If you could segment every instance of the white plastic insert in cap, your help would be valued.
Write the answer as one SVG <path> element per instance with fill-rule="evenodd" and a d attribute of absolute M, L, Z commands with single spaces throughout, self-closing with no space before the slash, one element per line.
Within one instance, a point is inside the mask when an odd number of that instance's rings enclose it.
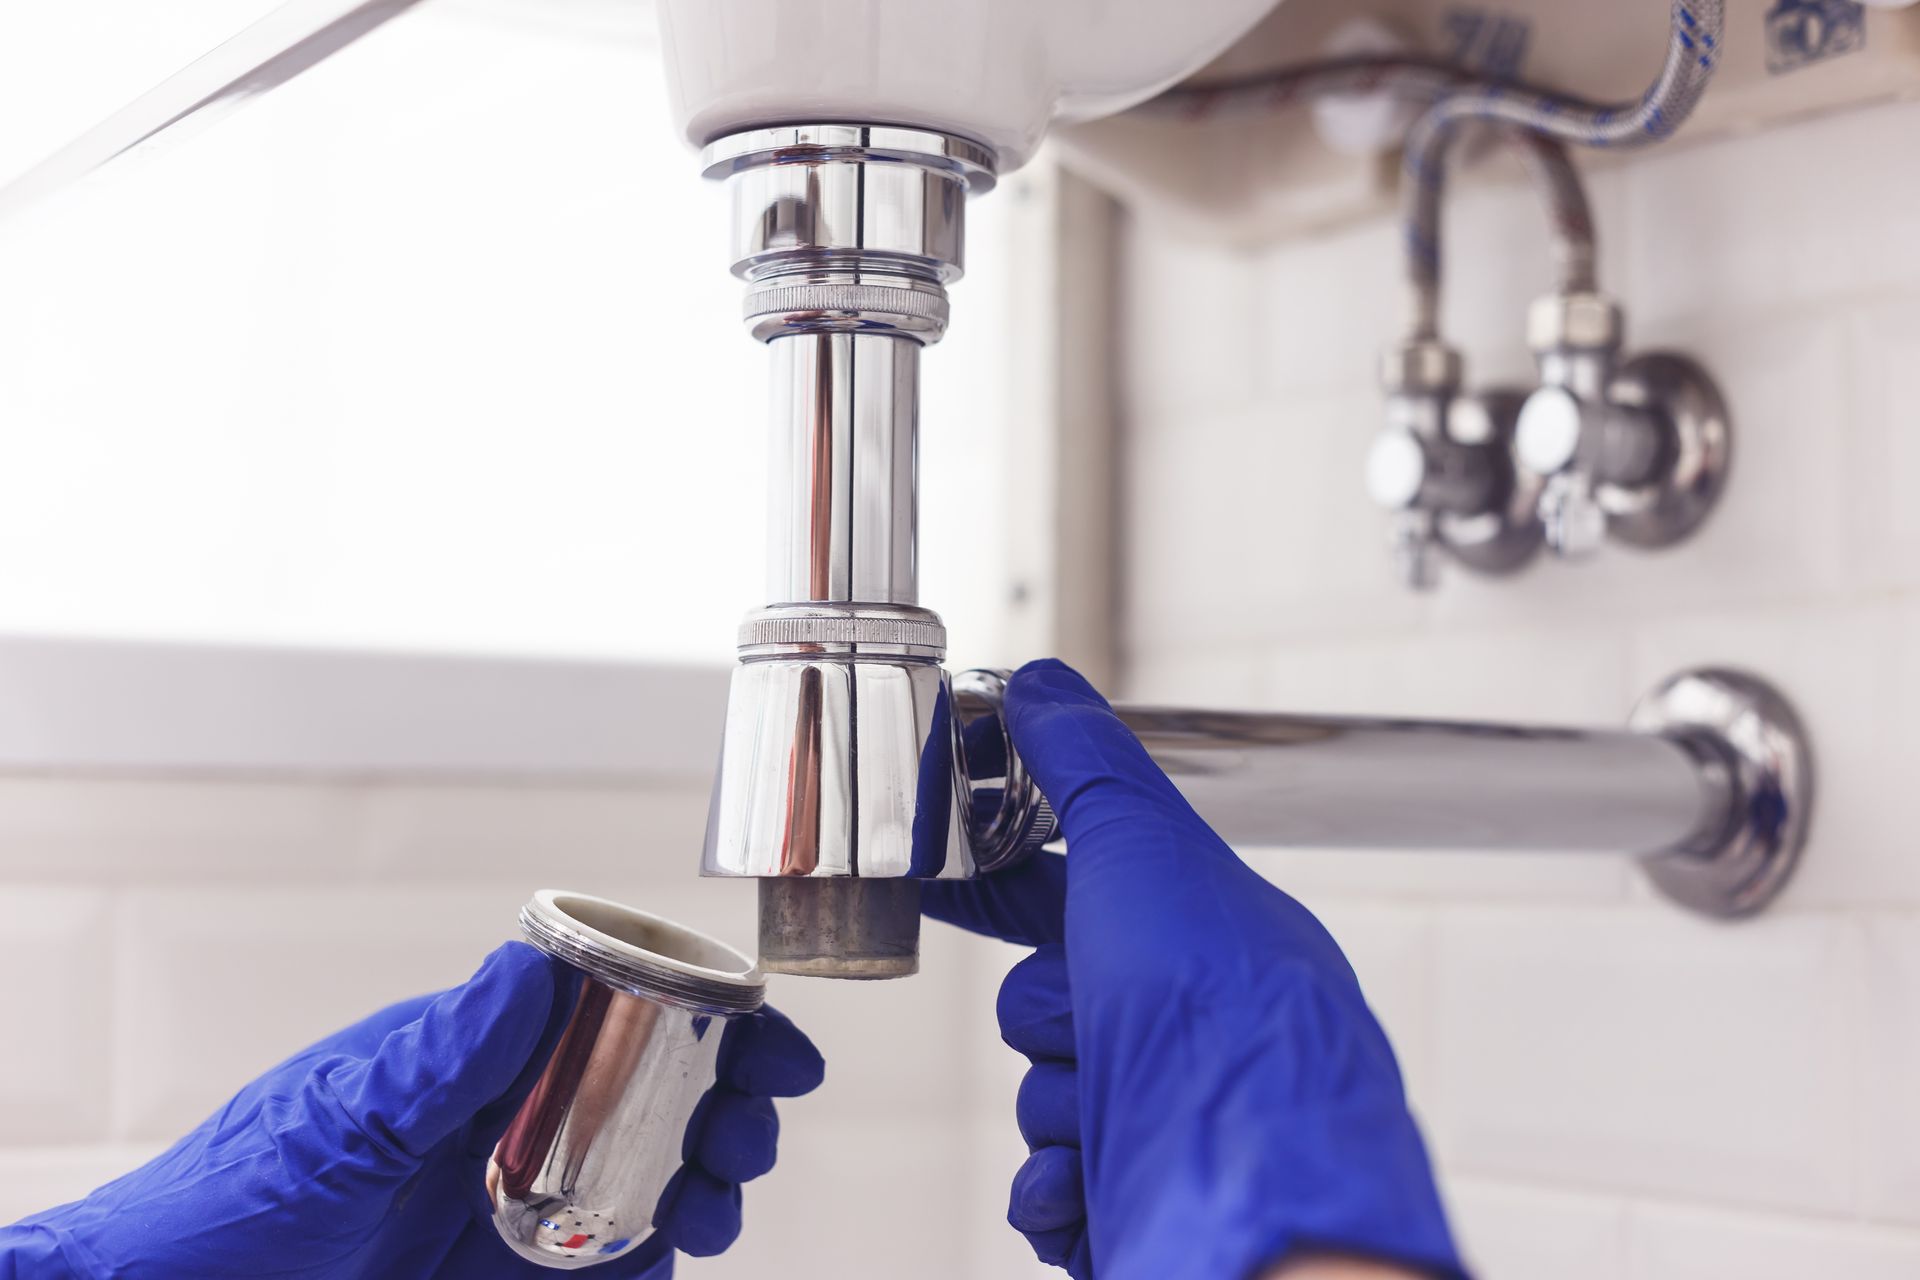
<path fill-rule="evenodd" d="M 562 890 L 540 890 L 520 912 L 520 925 L 529 942 L 540 950 L 617 989 L 697 1012 L 737 1015 L 757 1011 L 764 1001 L 765 978 L 752 958 L 723 942 L 673 922 L 600 897 Z"/>

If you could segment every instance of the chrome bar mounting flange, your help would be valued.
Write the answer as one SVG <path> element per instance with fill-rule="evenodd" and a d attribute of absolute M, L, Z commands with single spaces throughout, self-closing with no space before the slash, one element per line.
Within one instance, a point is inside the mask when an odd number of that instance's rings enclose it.
<path fill-rule="evenodd" d="M 1724 490 L 1732 460 L 1733 432 L 1727 405 L 1715 381 L 1697 361 L 1673 352 L 1653 352 L 1624 357 L 1624 318 L 1619 305 L 1597 293 L 1556 293 L 1539 299 L 1529 313 L 1528 336 L 1540 370 L 1541 384 L 1522 408 L 1513 438 L 1519 465 L 1541 485 L 1540 517 L 1548 545 L 1561 557 L 1578 558 L 1594 553 L 1608 537 L 1646 550 L 1669 547 L 1691 536 L 1710 515 Z"/>

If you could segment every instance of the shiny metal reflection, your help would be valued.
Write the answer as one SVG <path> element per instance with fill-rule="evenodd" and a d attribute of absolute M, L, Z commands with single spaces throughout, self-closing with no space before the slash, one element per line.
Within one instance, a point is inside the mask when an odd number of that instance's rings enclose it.
<path fill-rule="evenodd" d="M 688 1127 L 701 1099 L 715 1083 L 721 1039 L 728 1017 L 755 1012 L 763 1002 L 765 979 L 749 957 L 705 935 L 639 911 L 587 895 L 548 890 L 538 893 L 520 914 L 521 927 L 531 944 L 581 971 L 583 979 L 569 1020 L 545 1071 L 500 1140 L 487 1167 L 486 1186 L 495 1226 L 517 1254 L 543 1266 L 575 1270 L 625 1255 L 653 1234 L 656 1209 L 681 1163 Z"/>
<path fill-rule="evenodd" d="M 705 847 L 703 874 L 719 876 L 916 878 L 965 877 L 974 873 L 955 810 L 956 771 L 948 678 L 936 661 L 920 658 L 824 654 L 748 659 L 733 674 L 721 762 Z"/>

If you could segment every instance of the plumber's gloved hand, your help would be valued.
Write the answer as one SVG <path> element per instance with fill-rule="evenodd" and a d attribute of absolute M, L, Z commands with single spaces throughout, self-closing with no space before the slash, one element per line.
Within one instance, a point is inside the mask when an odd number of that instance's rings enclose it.
<path fill-rule="evenodd" d="M 1028 665 L 1009 684 L 1005 707 L 1013 743 L 1061 820 L 1070 854 L 1044 855 L 981 881 L 928 881 L 928 915 L 1036 949 L 1004 980 L 997 1008 L 1005 1041 L 1034 1062 L 1020 1089 L 1016 1118 L 1033 1153 L 1014 1179 L 1009 1218 L 1042 1257 L 1081 1280 L 1253 1280 L 1268 1266 L 1319 1252 L 1396 1262 L 1417 1275 L 1463 1276 L 1392 1051 L 1336 942 L 1307 910 L 1245 865 L 1195 813 L 1092 686 L 1062 663 Z"/>
<path fill-rule="evenodd" d="M 509 943 L 492 952 L 469 982 L 439 994 L 397 1004 L 324 1040 L 272 1069 L 162 1156 L 85 1198 L 0 1229 L 0 1280 L 164 1280 L 275 1276 L 287 1280 L 534 1280 L 552 1273 L 511 1253 L 489 1222 L 484 1183 L 486 1158 L 551 1054 L 570 1009 L 577 976 L 523 943 Z M 718 1139 L 709 1109 L 707 1136 L 689 1147 L 699 1154 L 653 1237 L 633 1254 L 595 1269 L 597 1277 L 670 1280 L 673 1248 L 702 1256 L 724 1250 L 740 1231 L 740 1181 L 772 1166 L 777 1127 L 766 1095 L 793 1096 L 812 1090 L 823 1077 L 820 1054 L 789 1021 L 769 1011 L 727 1027 L 740 1047 L 727 1053 L 731 1109 Z"/>

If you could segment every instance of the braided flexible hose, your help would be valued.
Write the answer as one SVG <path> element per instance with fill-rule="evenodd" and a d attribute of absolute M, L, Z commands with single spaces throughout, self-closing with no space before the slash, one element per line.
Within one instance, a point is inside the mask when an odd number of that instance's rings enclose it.
<path fill-rule="evenodd" d="M 1413 305 L 1411 339 L 1433 339 L 1436 335 L 1441 203 L 1446 153 L 1462 124 L 1471 120 L 1497 122 L 1570 143 L 1599 147 L 1640 146 L 1662 141 L 1678 129 L 1695 108 L 1717 64 L 1724 25 L 1724 0 L 1673 0 L 1669 50 L 1657 78 L 1636 103 L 1601 106 L 1517 86 L 1490 83 L 1442 97 L 1413 127 L 1405 149 L 1405 230 Z"/>
<path fill-rule="evenodd" d="M 1382 92 L 1433 104 L 1452 95 L 1500 90 L 1564 104 L 1568 108 L 1601 111 L 1548 91 L 1508 82 L 1496 82 L 1445 60 L 1405 55 L 1368 55 L 1285 67 L 1241 77 L 1178 87 L 1134 109 L 1138 112 L 1170 119 L 1199 120 L 1230 112 L 1267 112 L 1325 96 Z M 1582 182 L 1564 146 L 1529 129 L 1515 128 L 1501 131 L 1524 163 L 1548 214 L 1557 289 L 1568 293 L 1594 289 L 1596 250 L 1592 217 Z M 1439 263 L 1434 260 L 1426 290 L 1437 291 Z M 1438 304 L 1416 295 L 1415 310 L 1433 310 Z"/>

